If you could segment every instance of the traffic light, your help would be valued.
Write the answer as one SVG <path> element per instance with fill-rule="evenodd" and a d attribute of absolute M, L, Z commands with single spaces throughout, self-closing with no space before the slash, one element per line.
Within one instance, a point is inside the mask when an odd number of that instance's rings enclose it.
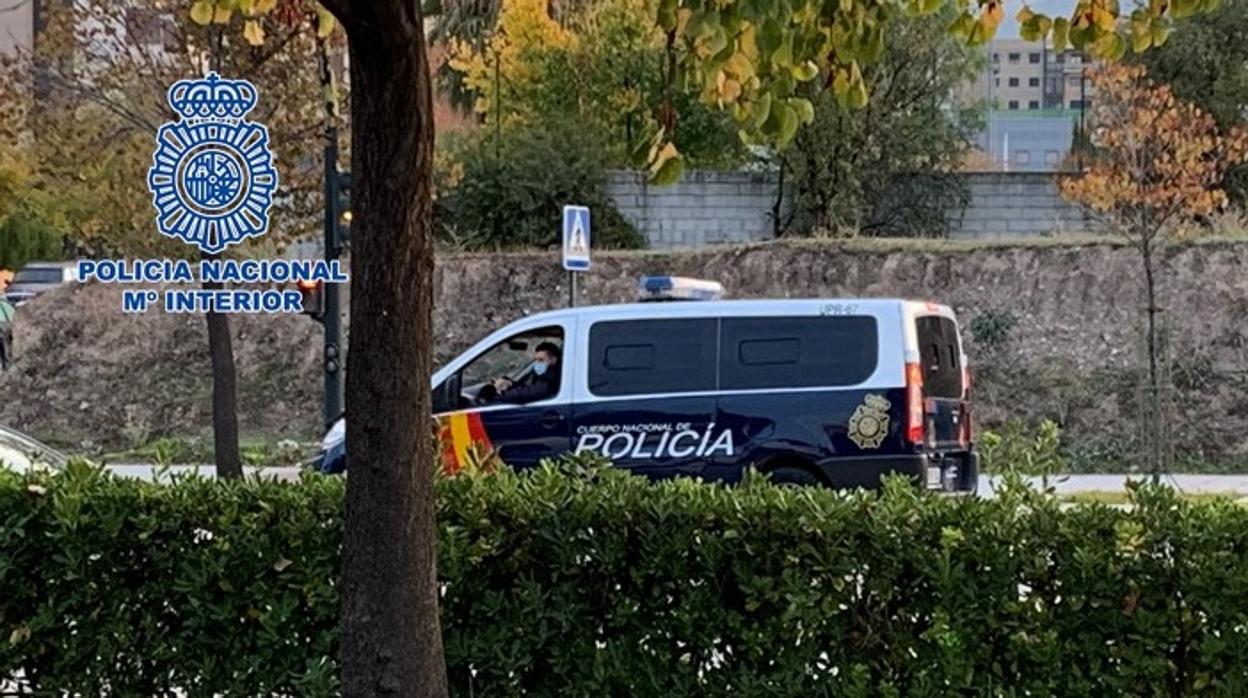
<path fill-rule="evenodd" d="M 324 314 L 324 283 L 320 281 L 299 280 L 296 285 L 301 297 L 303 314 L 310 315 L 318 319 Z"/>
<path fill-rule="evenodd" d="M 335 209 L 338 214 L 337 241 L 339 246 L 344 246 L 350 239 L 350 228 L 353 216 L 351 208 L 351 183 L 352 177 L 350 172 L 340 172 L 337 177 L 338 193 Z"/>
<path fill-rule="evenodd" d="M 352 217 L 351 204 L 351 174 L 332 168 L 327 172 L 326 195 L 326 228 L 327 258 L 337 258 L 349 240 Z"/>

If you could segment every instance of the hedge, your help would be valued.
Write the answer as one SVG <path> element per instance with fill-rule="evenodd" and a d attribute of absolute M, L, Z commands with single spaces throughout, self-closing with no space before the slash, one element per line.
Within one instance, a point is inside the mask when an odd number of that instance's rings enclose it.
<path fill-rule="evenodd" d="M 1141 488 L 1130 511 L 1099 505 L 1068 507 L 1034 493 L 1014 491 L 999 500 L 937 498 L 893 482 L 881 494 L 778 488 L 755 478 L 735 488 L 680 481 L 655 484 L 617 472 L 549 467 L 530 473 L 458 477 L 439 484 L 443 629 L 452 690 L 457 695 L 1011 696 L 1248 695 L 1248 511 L 1228 501 L 1192 504 L 1163 488 Z M 115 479 L 78 465 L 64 475 L 0 476 L 0 677 L 23 677 L 45 695 L 154 696 L 180 689 L 190 696 L 329 695 L 336 693 L 336 587 L 343 481 L 313 476 L 300 483 L 180 481 L 168 487 Z"/>

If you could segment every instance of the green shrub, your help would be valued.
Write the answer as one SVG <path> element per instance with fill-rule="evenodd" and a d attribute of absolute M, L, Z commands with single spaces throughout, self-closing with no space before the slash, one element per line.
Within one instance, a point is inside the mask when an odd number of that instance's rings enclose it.
<path fill-rule="evenodd" d="M 5 217 L 0 217 L 0 269 L 19 269 L 25 264 L 32 261 L 51 261 L 61 259 L 64 255 L 64 245 L 62 235 L 50 226 L 18 212 Z"/>
<path fill-rule="evenodd" d="M 1248 674 L 1248 511 L 1226 501 L 1189 504 L 1167 489 L 1141 488 L 1128 511 L 1098 505 L 1064 508 L 1056 500 L 1010 489 L 1000 500 L 930 497 L 894 481 L 883 494 L 780 489 L 753 477 L 735 489 L 683 480 L 656 484 L 615 471 L 562 472 L 547 467 L 532 473 L 457 478 L 439 483 L 440 568 L 445 646 L 453 694 L 460 695 L 991 696 L 1246 695 Z M 168 487 L 122 482 L 77 468 L 65 475 L 0 478 L 0 677 L 23 672 L 44 695 L 152 696 L 180 686 L 191 696 L 328 695 L 335 692 L 336 587 L 343 482 L 315 476 L 300 484 L 185 480 Z"/>
<path fill-rule="evenodd" d="M 540 127 L 515 127 L 495 136 L 492 131 L 451 146 L 450 158 L 458 162 L 459 178 L 448 191 L 439 194 L 435 213 L 441 240 L 470 249 L 489 249 L 527 247 L 547 247 L 561 244 L 562 206 L 570 204 L 590 206 L 594 248 L 635 248 L 644 246 L 644 239 L 624 220 L 607 194 L 603 146 L 586 128 L 554 123 Z"/>
<path fill-rule="evenodd" d="M 971 322 L 969 328 L 972 336 L 976 343 L 988 349 L 993 349 L 1005 344 L 1009 337 L 1011 331 L 1016 325 L 1018 320 L 1015 314 L 1008 310 L 1001 311 L 987 310 L 977 315 Z"/>
<path fill-rule="evenodd" d="M 1070 469 L 1061 449 L 1061 430 L 1055 422 L 1045 419 L 1034 429 L 1019 421 L 1008 422 L 1000 428 L 981 435 L 978 444 L 983 470 L 988 473 L 1001 474 L 1011 471 L 1024 476 L 1052 477 L 1067 474 Z"/>

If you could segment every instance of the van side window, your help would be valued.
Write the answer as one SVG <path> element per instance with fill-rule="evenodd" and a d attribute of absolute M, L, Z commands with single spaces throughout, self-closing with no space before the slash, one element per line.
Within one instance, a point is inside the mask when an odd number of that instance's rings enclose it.
<path fill-rule="evenodd" d="M 923 316 L 916 319 L 917 340 L 920 348 L 925 393 L 930 397 L 943 398 L 958 398 L 962 396 L 963 390 L 957 327 L 953 320 L 940 316 Z"/>
<path fill-rule="evenodd" d="M 811 387 L 855 385 L 864 381 L 874 373 L 878 360 L 878 332 L 875 318 L 867 316 L 830 316 L 826 317 L 726 317 L 721 322 L 720 386 L 722 390 Z"/>
<path fill-rule="evenodd" d="M 672 319 L 609 321 L 595 322 L 589 330 L 589 347 L 588 388 L 593 394 L 601 396 L 643 395 L 688 392 L 713 391 L 716 385 L 715 358 L 718 320 L 711 318 L 674 318 Z"/>

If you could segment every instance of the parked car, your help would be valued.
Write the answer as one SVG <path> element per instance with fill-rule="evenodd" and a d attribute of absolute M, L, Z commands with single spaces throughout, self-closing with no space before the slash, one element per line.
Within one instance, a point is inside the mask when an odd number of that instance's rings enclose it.
<path fill-rule="evenodd" d="M 0 297 L 0 370 L 6 369 L 12 360 L 12 326 L 15 313 L 15 307 Z"/>
<path fill-rule="evenodd" d="M 970 378 L 955 316 L 949 307 L 929 302 L 894 299 L 811 299 L 650 303 L 570 308 L 532 315 L 496 331 L 431 377 L 443 468 L 452 472 L 465 466 L 471 451 L 493 452 L 512 467 L 525 468 L 564 453 L 595 452 L 628 471 L 654 478 L 689 476 L 731 482 L 739 480 L 747 467 L 756 467 L 782 484 L 878 488 L 883 475 L 898 472 L 933 490 L 974 491 L 978 467 L 970 420 Z M 331 473 L 347 468 L 345 435 L 340 422 L 325 436 L 321 469 Z"/>
<path fill-rule="evenodd" d="M 37 295 L 78 280 L 77 262 L 35 262 L 25 265 L 15 276 L 5 293 L 5 297 L 10 303 L 19 306 Z"/>
<path fill-rule="evenodd" d="M 0 467 L 18 472 L 25 472 L 34 467 L 40 467 L 60 470 L 64 468 L 68 459 L 65 455 L 27 435 L 4 426 L 0 426 Z"/>

